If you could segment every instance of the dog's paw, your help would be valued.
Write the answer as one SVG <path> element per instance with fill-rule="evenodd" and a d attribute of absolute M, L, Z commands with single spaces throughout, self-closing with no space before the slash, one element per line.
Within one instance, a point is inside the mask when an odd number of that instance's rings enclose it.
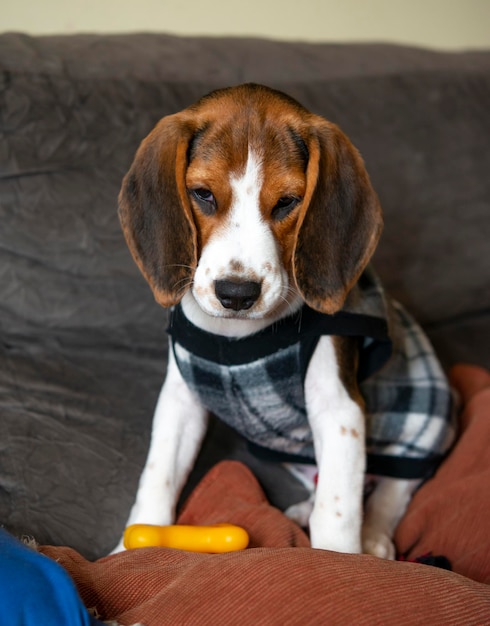
<path fill-rule="evenodd" d="M 308 526 L 310 517 L 313 510 L 313 499 L 309 499 L 291 506 L 285 511 L 285 515 L 296 523 L 303 528 L 307 528 Z"/>
<path fill-rule="evenodd" d="M 323 534 L 317 535 L 310 532 L 310 539 L 312 548 L 337 552 L 347 554 L 361 554 L 361 548 L 360 541 L 352 537 L 326 537 L 321 535 Z"/>
<path fill-rule="evenodd" d="M 310 541 L 313 548 L 348 554 L 358 554 L 362 552 L 360 538 L 357 533 L 344 530 L 339 532 L 336 528 L 333 532 L 329 532 L 324 526 L 319 528 L 310 522 Z"/>
<path fill-rule="evenodd" d="M 391 537 L 382 531 L 370 528 L 363 529 L 362 537 L 363 553 L 389 560 L 394 560 L 396 556 L 396 550 Z"/>

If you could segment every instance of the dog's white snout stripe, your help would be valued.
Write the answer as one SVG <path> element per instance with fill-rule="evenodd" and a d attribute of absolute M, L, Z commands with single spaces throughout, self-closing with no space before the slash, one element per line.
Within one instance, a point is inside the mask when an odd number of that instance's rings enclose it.
<path fill-rule="evenodd" d="M 270 227 L 262 216 L 260 202 L 261 189 L 263 184 L 263 170 L 260 157 L 250 149 L 244 171 L 230 175 L 230 185 L 232 192 L 232 200 L 228 215 L 224 223 L 209 239 L 202 252 L 195 275 L 193 293 L 200 307 L 210 315 L 220 316 L 232 311 L 247 311 L 248 317 L 263 316 L 276 309 L 281 301 L 285 301 L 288 291 L 288 277 L 279 257 L 277 242 Z M 222 294 L 223 283 L 233 283 L 242 285 L 236 291 L 244 290 L 247 282 L 249 293 L 243 295 L 235 293 L 229 300 L 229 294 Z"/>

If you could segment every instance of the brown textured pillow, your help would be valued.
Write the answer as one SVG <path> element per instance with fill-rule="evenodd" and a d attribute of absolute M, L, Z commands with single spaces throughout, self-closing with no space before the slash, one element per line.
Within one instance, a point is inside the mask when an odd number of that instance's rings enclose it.
<path fill-rule="evenodd" d="M 429 552 L 446 556 L 451 562 L 453 570 L 475 580 L 490 583 L 490 378 L 490 374 L 484 369 L 467 365 L 460 365 L 452 369 L 450 380 L 461 396 L 463 408 L 460 418 L 460 434 L 456 445 L 435 476 L 416 493 L 396 532 L 397 549 L 411 559 Z"/>
<path fill-rule="evenodd" d="M 484 624 L 490 613 L 490 587 L 450 572 L 425 565 L 387 561 L 361 555 L 347 555 L 311 549 L 306 536 L 297 526 L 269 504 L 253 475 L 240 463 L 227 461 L 215 466 L 192 493 L 180 517 L 179 522 L 203 524 L 225 521 L 240 524 L 249 531 L 252 547 L 242 552 L 219 555 L 204 555 L 159 548 L 132 550 L 91 563 L 70 548 L 42 547 L 42 552 L 60 562 L 72 576 L 87 607 L 95 608 L 103 620 L 114 619 L 125 625 L 141 622 L 147 626 L 194 624 L 201 626 L 253 625 L 282 626 L 301 624 L 348 624 L 365 625 L 395 623 L 404 625 L 424 623 L 474 626 Z"/>
<path fill-rule="evenodd" d="M 194 624 L 201 626 L 239 625 L 246 626 L 325 625 L 422 624 L 480 626 L 487 622 L 490 611 L 490 587 L 430 566 L 381 560 L 374 557 L 332 553 L 306 548 L 259 548 L 222 555 L 202 555 L 156 548 L 136 550 L 90 563 L 68 548 L 42 550 L 62 563 L 73 577 L 87 606 L 96 608 L 103 619 L 116 619 L 124 625 L 142 622 L 147 626 Z"/>

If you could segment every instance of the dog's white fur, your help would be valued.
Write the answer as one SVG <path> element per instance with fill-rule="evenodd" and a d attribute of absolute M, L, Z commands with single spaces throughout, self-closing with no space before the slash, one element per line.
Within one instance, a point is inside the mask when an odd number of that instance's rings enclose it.
<path fill-rule="evenodd" d="M 227 336 L 241 337 L 255 333 L 287 314 L 299 309 L 302 303 L 299 295 L 289 283 L 288 274 L 282 266 L 276 242 L 269 226 L 263 219 L 260 211 L 259 196 L 263 181 L 262 170 L 259 157 L 250 150 L 243 176 L 229 178 L 233 194 L 232 206 L 225 222 L 213 235 L 203 250 L 195 274 L 192 289 L 185 294 L 182 304 L 186 317 L 197 326 L 207 331 Z M 251 280 L 262 284 L 261 297 L 251 309 L 240 313 L 240 319 L 236 320 L 237 312 L 223 308 L 215 293 L 213 282 L 229 278 Z M 230 265 L 232 261 L 241 263 L 242 269 L 238 272 Z"/>
<path fill-rule="evenodd" d="M 363 492 L 365 465 L 365 418 L 360 405 L 351 398 L 340 378 L 336 351 L 331 337 L 325 335 L 320 340 L 310 362 L 305 379 L 305 398 L 308 418 L 313 433 L 318 472 L 318 482 L 315 496 L 289 510 L 289 515 L 301 523 L 309 522 L 312 547 L 350 553 L 366 552 L 383 558 L 394 558 L 393 532 L 418 481 L 379 479 L 377 488 L 368 501 L 363 525 Z M 261 187 L 265 184 L 260 157 L 250 148 L 245 170 L 231 177 L 232 204 L 226 219 L 212 235 L 200 255 L 191 288 L 185 294 L 182 301 L 183 312 L 194 325 L 209 332 L 228 336 L 241 337 L 254 333 L 301 307 L 302 299 L 282 265 L 276 241 L 269 225 L 261 216 L 259 201 Z M 175 503 L 195 460 L 206 431 L 207 414 L 183 380 L 170 350 L 167 376 L 160 394 L 154 417 L 150 449 L 133 508 L 127 523 L 171 524 L 175 517 Z M 214 281 L 223 279 L 243 279 L 261 282 L 262 288 L 259 300 L 249 310 L 237 312 L 224 308 L 215 294 Z"/>

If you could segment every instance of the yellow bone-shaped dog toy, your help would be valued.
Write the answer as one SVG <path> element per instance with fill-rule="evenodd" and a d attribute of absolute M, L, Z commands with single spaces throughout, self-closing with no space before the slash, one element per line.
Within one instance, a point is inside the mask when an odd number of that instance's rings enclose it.
<path fill-rule="evenodd" d="M 241 527 L 226 523 L 206 526 L 178 525 L 163 526 L 140 524 L 129 525 L 126 529 L 124 535 L 124 545 L 126 549 L 155 546 L 205 553 L 222 553 L 246 549 L 249 542 L 248 533 Z"/>

